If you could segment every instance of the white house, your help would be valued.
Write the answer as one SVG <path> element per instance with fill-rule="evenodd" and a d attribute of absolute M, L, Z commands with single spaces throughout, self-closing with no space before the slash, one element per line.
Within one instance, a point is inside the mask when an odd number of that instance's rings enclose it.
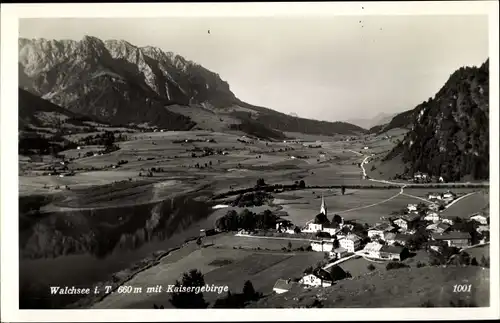
<path fill-rule="evenodd" d="M 323 225 L 321 224 L 317 224 L 313 222 L 309 222 L 306 227 L 301 231 L 306 232 L 315 232 L 322 231 L 323 229 Z"/>
<path fill-rule="evenodd" d="M 293 285 L 290 279 L 286 280 L 282 279 L 278 279 L 275 284 L 272 290 L 278 294 L 281 294 L 289 291 Z"/>
<path fill-rule="evenodd" d="M 359 249 L 361 245 L 361 238 L 353 234 L 349 234 L 344 238 L 339 241 L 340 248 L 341 247 L 345 249 L 349 252 L 353 252 Z"/>
<path fill-rule="evenodd" d="M 328 280 L 324 280 L 320 278 L 313 274 L 310 274 L 303 276 L 299 283 L 302 284 L 309 286 L 315 286 L 328 287 L 332 286 L 332 282 Z"/>
<path fill-rule="evenodd" d="M 407 208 L 409 212 L 416 211 L 417 209 L 417 204 L 409 204 L 408 203 Z"/>
<path fill-rule="evenodd" d="M 428 199 L 431 200 L 436 200 L 441 199 L 441 195 L 436 193 L 432 193 L 428 194 Z"/>
<path fill-rule="evenodd" d="M 470 217 L 470 221 L 474 221 L 478 222 L 483 225 L 487 225 L 488 223 L 488 217 L 484 215 L 480 214 L 475 215 Z"/>
<path fill-rule="evenodd" d="M 315 241 L 311 242 L 311 247 L 313 251 L 322 252 L 329 252 L 333 250 L 333 241 L 327 241 L 321 240 L 323 241 Z"/>
<path fill-rule="evenodd" d="M 321 231 L 330 234 L 332 236 L 334 236 L 340 229 L 331 225 L 324 225 Z"/>
<path fill-rule="evenodd" d="M 435 223 L 439 221 L 440 221 L 440 217 L 438 213 L 436 212 L 428 212 L 423 219 L 426 221 L 431 221 Z"/>
<path fill-rule="evenodd" d="M 380 249 L 381 249 L 383 245 L 377 242 L 370 242 L 364 247 L 363 252 L 368 255 L 368 257 L 376 258 L 380 258 Z"/>

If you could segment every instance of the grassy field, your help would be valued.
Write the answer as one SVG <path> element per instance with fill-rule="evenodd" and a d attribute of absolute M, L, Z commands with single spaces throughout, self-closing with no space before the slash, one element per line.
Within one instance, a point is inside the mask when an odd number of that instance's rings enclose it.
<path fill-rule="evenodd" d="M 165 287 L 169 284 L 174 284 L 176 279 L 180 278 L 183 273 L 191 269 L 197 269 L 202 271 L 206 284 L 227 285 L 232 292 L 241 292 L 245 280 L 250 280 L 258 291 L 265 293 L 270 293 L 275 282 L 280 278 L 287 278 L 300 277 L 305 268 L 323 259 L 324 254 L 315 252 L 294 252 L 288 253 L 273 251 L 259 251 L 244 249 L 233 249 L 226 246 L 239 244 L 246 238 L 221 235 L 216 238 L 215 245 L 221 248 L 209 247 L 200 249 L 180 250 L 163 259 L 160 264 L 138 274 L 125 285 L 145 288 L 159 284 Z M 166 293 L 156 294 L 113 294 L 105 298 L 100 302 L 94 305 L 94 308 L 152 308 L 154 304 L 161 304 L 168 308 L 172 307 L 169 302 L 170 295 Z M 216 299 L 226 294 L 205 293 L 205 299 L 213 304 Z M 183 254 L 177 257 L 176 253 Z M 266 246 L 271 247 L 272 242 Z M 280 245 L 275 243 L 276 248 Z"/>
<path fill-rule="evenodd" d="M 421 307 L 426 301 L 437 307 L 450 307 L 452 302 L 456 303 L 460 301 L 478 306 L 489 306 L 489 269 L 471 266 L 469 267 L 429 267 L 391 270 L 387 271 L 375 271 L 354 279 L 341 281 L 331 287 L 319 289 L 315 288 L 304 289 L 297 287 L 284 294 L 275 294 L 248 306 L 254 308 L 297 308 L 311 306 L 315 300 L 320 300 L 324 308 L 356 308 L 360 307 L 377 308 L 404 307 Z M 473 287 L 471 293 L 453 293 L 454 284 L 472 284 Z"/>
<path fill-rule="evenodd" d="M 481 192 L 471 195 L 462 199 L 451 206 L 443 212 L 443 216 L 450 216 L 463 218 L 467 218 L 473 214 L 478 212 L 489 204 L 489 193 L 485 191 L 481 191 Z"/>

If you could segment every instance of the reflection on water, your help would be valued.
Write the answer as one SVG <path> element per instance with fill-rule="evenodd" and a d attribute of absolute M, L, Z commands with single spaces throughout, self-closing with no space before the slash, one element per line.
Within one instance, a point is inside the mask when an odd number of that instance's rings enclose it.
<path fill-rule="evenodd" d="M 49 294 L 49 286 L 91 287 L 94 283 L 109 279 L 112 274 L 124 269 L 157 251 L 173 248 L 181 244 L 187 239 L 197 236 L 200 229 L 212 228 L 215 220 L 210 204 L 188 197 L 177 197 L 159 203 L 139 205 L 131 207 L 99 209 L 41 214 L 21 215 L 20 250 L 20 308 L 58 308 L 76 300 L 77 296 L 70 297 L 66 296 L 54 297 Z"/>

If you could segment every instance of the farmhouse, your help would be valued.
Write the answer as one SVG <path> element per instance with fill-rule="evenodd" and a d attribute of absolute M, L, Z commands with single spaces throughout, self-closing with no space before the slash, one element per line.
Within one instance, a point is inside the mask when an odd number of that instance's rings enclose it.
<path fill-rule="evenodd" d="M 432 235 L 432 239 L 436 241 L 442 241 L 446 242 L 448 246 L 452 247 L 463 248 L 469 246 L 470 246 L 471 238 L 470 234 L 467 232 L 445 232 L 447 233 L 439 234 L 434 234 Z"/>
<path fill-rule="evenodd" d="M 378 224 L 374 227 L 369 230 L 368 231 L 368 237 L 372 239 L 375 237 L 376 238 L 383 238 L 385 232 L 390 232 L 395 229 L 394 228 L 394 227 L 387 223 L 380 223 L 382 224 Z"/>
<path fill-rule="evenodd" d="M 380 258 L 387 259 L 395 260 L 399 261 L 403 260 L 407 257 L 409 253 L 407 248 L 396 246 L 382 246 L 380 250 Z"/>
<path fill-rule="evenodd" d="M 370 242 L 364 247 L 363 252 L 369 256 L 367 257 L 376 258 L 380 258 L 380 251 L 383 245 L 377 242 Z"/>
<path fill-rule="evenodd" d="M 326 273 L 322 274 L 316 272 L 315 273 L 306 275 L 299 281 L 299 283 L 304 285 L 318 287 L 328 287 L 332 286 L 332 283 L 331 278 L 328 278 L 329 274 L 325 272 Z"/>
<path fill-rule="evenodd" d="M 292 288 L 293 284 L 290 279 L 285 280 L 283 279 L 278 279 L 275 284 L 272 290 L 278 294 L 281 294 L 287 292 Z"/>
<path fill-rule="evenodd" d="M 457 195 L 450 191 L 445 192 L 447 193 L 442 194 L 442 199 L 446 200 L 451 199 L 455 199 Z"/>
<path fill-rule="evenodd" d="M 429 211 L 425 216 L 423 219 L 426 221 L 431 221 L 435 223 L 439 221 L 440 219 L 440 217 L 438 213 L 437 212 Z"/>
<path fill-rule="evenodd" d="M 420 215 L 416 214 L 405 214 L 399 218 L 394 221 L 394 225 L 395 224 L 399 227 L 405 231 L 411 229 L 415 227 L 416 223 L 420 218 Z"/>
<path fill-rule="evenodd" d="M 489 217 L 486 216 L 481 214 L 477 214 L 470 217 L 470 221 L 474 221 L 478 222 L 483 225 L 487 225 L 488 223 Z"/>
<path fill-rule="evenodd" d="M 339 241 L 340 246 L 345 249 L 349 252 L 353 252 L 359 249 L 361 245 L 361 238 L 357 236 L 354 234 L 348 234 L 347 236 Z"/>

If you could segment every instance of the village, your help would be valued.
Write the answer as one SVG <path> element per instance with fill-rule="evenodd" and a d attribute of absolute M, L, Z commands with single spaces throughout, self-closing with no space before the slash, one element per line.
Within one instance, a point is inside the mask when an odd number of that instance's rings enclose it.
<path fill-rule="evenodd" d="M 336 281 L 351 277 L 350 273 L 345 271 L 340 264 L 353 259 L 363 258 L 369 263 L 387 263 L 387 268 L 400 268 L 406 266 L 400 262 L 420 251 L 428 252 L 435 265 L 447 264 L 455 259 L 460 262 L 457 256 L 466 249 L 487 244 L 489 240 L 489 215 L 482 212 L 473 214 L 467 219 L 442 215 L 443 211 L 457 200 L 459 196 L 450 191 L 443 193 L 428 193 L 429 204 L 408 204 L 407 208 L 396 215 L 389 216 L 373 226 L 364 225 L 351 221 L 345 221 L 340 215 L 334 215 L 331 221 L 328 220 L 327 205 L 322 197 L 320 213 L 303 228 L 299 228 L 289 221 L 281 218 L 276 222 L 276 231 L 293 236 L 305 233 L 314 233 L 317 239 L 311 241 L 309 250 L 315 252 L 323 252 L 328 263 L 322 267 L 310 268 L 304 272 L 304 276 L 298 281 L 287 278 L 278 279 L 272 290 L 278 294 L 286 292 L 295 285 L 301 285 L 306 288 L 315 287 L 330 287 Z"/>

